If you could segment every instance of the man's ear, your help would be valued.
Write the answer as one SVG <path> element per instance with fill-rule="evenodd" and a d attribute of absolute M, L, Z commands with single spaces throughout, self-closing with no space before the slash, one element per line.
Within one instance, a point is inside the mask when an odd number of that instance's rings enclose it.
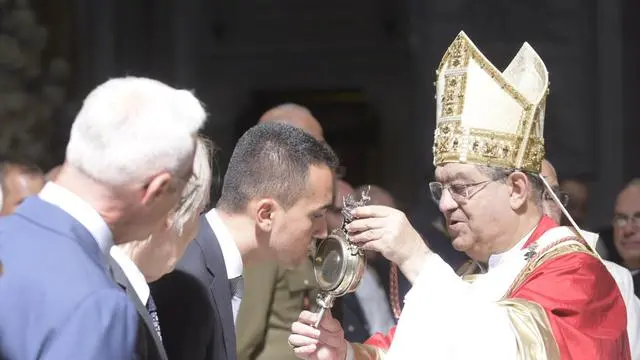
<path fill-rule="evenodd" d="M 276 213 L 279 209 L 279 204 L 275 200 L 270 198 L 265 198 L 267 199 L 262 199 L 257 202 L 255 208 L 255 218 L 256 224 L 262 231 L 266 232 L 270 232 L 273 227 L 273 221 Z"/>
<path fill-rule="evenodd" d="M 526 202 L 530 194 L 531 190 L 531 184 L 528 178 L 525 173 L 519 171 L 515 171 L 508 176 L 507 181 L 510 187 L 511 191 L 509 200 L 511 208 L 515 210 L 521 209 Z"/>
<path fill-rule="evenodd" d="M 141 200 L 142 204 L 148 207 L 152 206 L 157 200 L 170 191 L 170 186 L 172 178 L 171 174 L 167 172 L 162 172 L 149 180 L 143 189 L 142 199 Z"/>

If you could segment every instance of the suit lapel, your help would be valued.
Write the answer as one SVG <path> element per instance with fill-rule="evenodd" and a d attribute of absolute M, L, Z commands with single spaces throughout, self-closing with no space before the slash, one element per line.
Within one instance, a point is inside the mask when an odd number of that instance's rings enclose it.
<path fill-rule="evenodd" d="M 143 326 L 139 326 L 139 328 L 146 328 L 146 332 L 150 334 L 153 339 L 153 343 L 161 359 L 168 359 L 162 342 L 155 330 L 147 309 L 141 301 L 120 266 L 111 258 L 109 258 L 109 266 L 114 279 L 125 291 L 129 298 L 134 304 L 138 313 L 144 324 Z M 138 342 L 144 341 L 142 344 L 144 354 L 145 354 L 144 358 L 148 358 L 149 351 L 148 349 L 149 345 L 146 341 L 146 336 L 143 337 L 139 330 L 138 335 L 139 335 Z"/>
<path fill-rule="evenodd" d="M 224 341 L 226 354 L 228 359 L 235 359 L 235 349 L 236 345 L 235 332 L 235 328 L 231 303 L 231 291 L 223 255 L 219 243 L 215 234 L 204 214 L 201 218 L 200 230 L 196 240 L 200 245 L 203 250 L 207 269 L 211 276 L 211 289 L 212 299 L 215 308 L 222 323 L 221 325 Z"/>

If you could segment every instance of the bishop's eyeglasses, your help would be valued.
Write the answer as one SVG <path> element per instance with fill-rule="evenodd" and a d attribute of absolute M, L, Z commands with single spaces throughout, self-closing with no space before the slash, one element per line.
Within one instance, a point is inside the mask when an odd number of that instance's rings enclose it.
<path fill-rule="evenodd" d="M 429 187 L 432 198 L 436 203 L 439 203 L 445 190 L 448 190 L 454 201 L 459 202 L 466 201 L 486 187 L 490 182 L 497 181 L 493 179 L 483 181 L 474 183 L 458 183 L 444 184 L 440 182 L 430 182 Z"/>

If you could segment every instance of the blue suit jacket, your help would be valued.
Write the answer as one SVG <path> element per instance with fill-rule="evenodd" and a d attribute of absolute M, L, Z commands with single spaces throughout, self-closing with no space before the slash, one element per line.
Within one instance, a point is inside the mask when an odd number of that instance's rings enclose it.
<path fill-rule="evenodd" d="M 175 270 L 150 285 L 157 306 L 163 335 L 163 340 L 169 359 L 176 360 L 236 360 L 235 330 L 231 302 L 231 292 L 224 259 L 219 243 L 204 214 L 200 220 L 200 229 L 196 239 L 191 242 Z"/>
<path fill-rule="evenodd" d="M 51 359 L 89 359 L 96 360 L 133 359 L 138 317 L 135 307 L 109 275 L 106 260 L 94 239 L 87 229 L 64 211 L 36 197 L 30 197 L 20 206 L 15 214 L 0 219 L 0 258 L 4 266 L 4 272 L 0 279 L 0 358 L 12 360 Z"/>

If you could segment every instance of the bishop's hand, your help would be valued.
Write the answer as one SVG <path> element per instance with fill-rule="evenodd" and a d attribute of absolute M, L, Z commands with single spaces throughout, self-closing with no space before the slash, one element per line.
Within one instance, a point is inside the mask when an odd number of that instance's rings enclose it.
<path fill-rule="evenodd" d="M 358 207 L 351 212 L 355 219 L 346 226 L 350 240 L 366 250 L 374 250 L 379 252 L 389 260 L 397 264 L 412 284 L 422 268 L 427 257 L 431 252 L 422 238 L 409 222 L 404 213 L 391 207 L 370 205 Z"/>
<path fill-rule="evenodd" d="M 317 329 L 312 326 L 316 322 L 318 314 L 307 311 L 303 311 L 300 315 L 297 321 L 293 323 L 291 329 L 292 333 L 289 337 L 289 344 L 298 358 L 308 360 L 342 360 L 346 358 L 348 342 L 344 338 L 344 334 L 340 323 L 332 317 L 329 311 L 326 312 Z"/>

